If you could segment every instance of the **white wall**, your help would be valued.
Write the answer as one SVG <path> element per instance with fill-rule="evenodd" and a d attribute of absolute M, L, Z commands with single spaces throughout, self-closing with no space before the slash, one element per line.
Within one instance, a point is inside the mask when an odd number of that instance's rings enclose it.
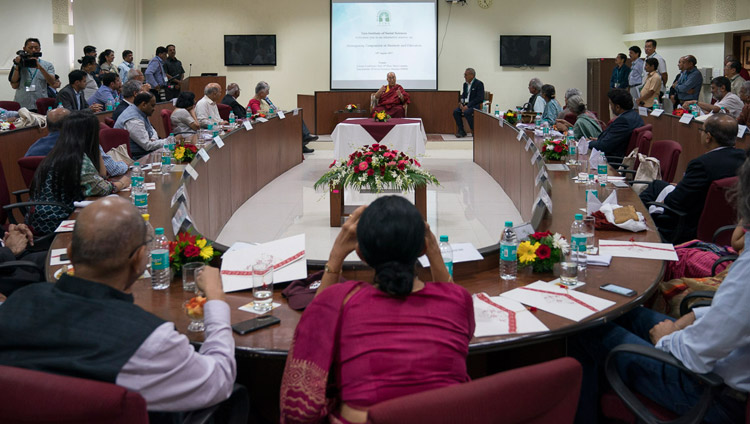
<path fill-rule="evenodd" d="M 75 0 L 73 4 L 73 22 L 75 30 L 74 39 L 74 47 L 75 69 L 79 67 L 77 60 L 83 56 L 83 48 L 87 45 L 96 46 L 98 55 L 106 49 L 112 49 L 115 53 L 115 65 L 122 62 L 121 52 L 126 49 L 133 50 L 135 58 L 146 57 L 145 53 L 138 51 L 138 23 L 140 18 L 137 14 L 141 0 L 123 0 L 102 2 L 101 0 Z"/>

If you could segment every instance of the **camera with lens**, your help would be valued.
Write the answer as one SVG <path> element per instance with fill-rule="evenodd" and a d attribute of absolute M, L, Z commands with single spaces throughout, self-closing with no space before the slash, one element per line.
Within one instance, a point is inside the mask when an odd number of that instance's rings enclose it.
<path fill-rule="evenodd" d="M 28 53 L 22 50 L 17 51 L 17 55 L 21 58 L 21 62 L 20 67 L 24 67 L 35 68 L 37 67 L 37 60 L 34 58 L 40 58 L 43 54 L 40 52 Z"/>

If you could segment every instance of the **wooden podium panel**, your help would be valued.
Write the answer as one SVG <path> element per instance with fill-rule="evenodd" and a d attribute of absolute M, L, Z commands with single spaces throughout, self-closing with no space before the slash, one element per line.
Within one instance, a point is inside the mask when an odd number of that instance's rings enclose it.
<path fill-rule="evenodd" d="M 215 76 L 217 77 L 209 76 L 192 76 L 184 79 L 180 82 L 181 86 L 181 91 L 188 91 L 194 93 L 196 102 L 204 96 L 204 90 L 206 85 L 210 83 L 218 83 L 221 87 L 223 95 L 226 89 L 226 76 Z"/>

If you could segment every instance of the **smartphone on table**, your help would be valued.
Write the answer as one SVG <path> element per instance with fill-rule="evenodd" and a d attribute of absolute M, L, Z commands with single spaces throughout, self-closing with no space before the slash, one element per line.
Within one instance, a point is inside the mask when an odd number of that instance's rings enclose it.
<path fill-rule="evenodd" d="M 258 317 L 237 323 L 237 324 L 232 325 L 232 328 L 237 334 L 242 335 L 273 325 L 280 323 L 280 319 L 274 316 L 270 315 L 263 315 Z"/>
<path fill-rule="evenodd" d="M 605 284 L 601 286 L 600 285 L 600 289 L 610 292 L 618 294 L 629 297 L 633 297 L 636 295 L 636 291 L 620 286 L 612 284 Z"/>

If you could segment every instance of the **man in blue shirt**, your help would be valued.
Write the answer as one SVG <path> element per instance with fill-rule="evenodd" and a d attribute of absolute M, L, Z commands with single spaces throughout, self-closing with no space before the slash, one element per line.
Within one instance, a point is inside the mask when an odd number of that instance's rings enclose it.
<path fill-rule="evenodd" d="M 48 135 L 39 139 L 32 144 L 24 156 L 46 156 L 56 143 L 58 139 L 60 130 L 64 120 L 70 113 L 69 109 L 61 108 L 55 108 L 48 112 L 46 116 L 47 122 Z"/>
<path fill-rule="evenodd" d="M 627 56 L 623 53 L 619 53 L 615 58 L 616 67 L 613 70 L 610 80 L 610 88 L 625 88 L 629 86 L 628 81 L 630 72 L 630 68 L 626 64 Z"/>
<path fill-rule="evenodd" d="M 164 62 L 167 57 L 167 49 L 160 45 L 156 50 L 156 54 L 149 63 L 145 73 L 146 82 L 151 85 L 151 92 L 155 95 L 157 102 L 165 99 L 158 94 L 162 92 L 165 85 L 168 80 L 164 68 Z"/>
<path fill-rule="evenodd" d="M 700 93 L 703 79 L 702 75 L 696 66 L 697 62 L 696 58 L 691 55 L 687 55 L 680 58 L 678 63 L 678 67 L 681 71 L 677 79 L 672 86 L 675 93 L 673 103 L 678 105 L 689 100 L 698 100 Z"/>
<path fill-rule="evenodd" d="M 119 102 L 120 97 L 119 92 L 122 85 L 119 75 L 115 73 L 104 73 L 101 78 L 102 80 L 102 85 L 87 101 L 88 105 L 100 104 L 107 110 L 113 110 L 115 106 L 115 103 Z M 107 103 L 110 102 L 111 108 L 107 108 Z"/>
<path fill-rule="evenodd" d="M 134 68 L 133 57 L 133 52 L 130 50 L 124 50 L 122 53 L 123 62 L 118 66 L 118 72 L 120 76 L 121 82 L 124 84 L 128 79 L 127 75 L 129 70 Z"/>
<path fill-rule="evenodd" d="M 643 82 L 643 77 L 645 61 L 641 56 L 641 51 L 640 47 L 634 45 L 629 48 L 629 56 L 631 60 L 631 70 L 628 77 L 628 88 L 632 98 L 634 99 L 640 97 L 640 88 Z"/>
<path fill-rule="evenodd" d="M 623 157 L 629 152 L 626 152 L 631 135 L 633 130 L 644 125 L 644 123 L 637 110 L 633 109 L 633 100 L 628 91 L 623 89 L 610 89 L 608 94 L 611 111 L 617 117 L 600 135 L 597 139 L 589 143 L 589 148 L 595 148 L 599 151 L 603 152 L 608 156 L 614 156 Z"/>

